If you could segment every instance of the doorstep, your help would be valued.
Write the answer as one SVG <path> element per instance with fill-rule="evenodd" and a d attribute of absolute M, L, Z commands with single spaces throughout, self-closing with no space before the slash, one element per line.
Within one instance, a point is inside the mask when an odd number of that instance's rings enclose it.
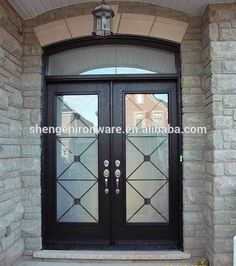
<path fill-rule="evenodd" d="M 33 258 L 40 259 L 49 259 L 72 260 L 112 260 L 116 261 L 117 260 L 122 261 L 120 260 L 129 261 L 145 261 L 166 260 L 188 260 L 191 258 L 191 254 L 186 252 L 178 251 L 139 251 L 141 250 L 135 251 L 95 251 L 91 250 L 87 251 L 81 251 L 59 250 L 43 250 L 39 251 L 35 251 L 33 254 Z"/>

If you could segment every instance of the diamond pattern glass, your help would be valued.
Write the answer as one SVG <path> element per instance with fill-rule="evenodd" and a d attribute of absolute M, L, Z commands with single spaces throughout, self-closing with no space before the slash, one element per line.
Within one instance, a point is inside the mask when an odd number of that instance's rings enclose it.
<path fill-rule="evenodd" d="M 56 138 L 57 146 L 57 222 L 63 222 L 98 223 L 98 137 L 93 130 L 88 132 L 91 128 L 96 128 L 98 125 L 98 100 L 97 95 L 65 95 L 57 97 L 57 126 L 68 129 L 61 134 L 58 134 Z"/>
<path fill-rule="evenodd" d="M 127 223 L 147 222 L 148 223 L 167 223 L 169 220 L 169 146 L 168 134 L 159 128 L 167 128 L 168 124 L 168 94 L 126 94 L 125 102 L 126 128 L 134 128 L 134 132 L 126 134 L 126 217 Z"/>

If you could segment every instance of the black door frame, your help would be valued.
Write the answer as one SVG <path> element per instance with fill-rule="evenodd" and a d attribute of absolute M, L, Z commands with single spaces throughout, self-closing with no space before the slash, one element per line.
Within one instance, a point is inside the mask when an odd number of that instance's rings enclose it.
<path fill-rule="evenodd" d="M 54 83 L 63 83 L 68 82 L 70 83 L 86 81 L 95 82 L 108 81 L 106 80 L 115 81 L 126 81 L 130 80 L 141 81 L 149 80 L 157 81 L 175 81 L 177 86 L 176 89 L 176 98 L 177 124 L 182 130 L 182 117 L 181 112 L 182 106 L 181 95 L 180 78 L 181 74 L 180 69 L 180 45 L 178 44 L 154 38 L 149 38 L 137 36 L 121 35 L 115 35 L 104 38 L 96 37 L 89 37 L 76 39 L 53 45 L 44 48 L 43 59 L 43 70 L 44 80 L 42 88 L 43 102 L 43 113 L 42 126 L 47 125 L 47 113 L 48 107 L 46 99 L 47 99 L 47 85 Z M 79 76 L 48 76 L 48 59 L 50 55 L 66 50 L 81 47 L 99 45 L 103 45 L 105 44 L 124 44 L 144 46 L 161 49 L 174 52 L 176 59 L 176 65 L 177 73 L 163 74 L 156 74 L 148 75 L 150 74 L 138 75 L 121 75 Z M 41 182 L 42 192 L 42 224 L 43 246 L 44 248 L 48 248 L 46 236 L 47 230 L 47 219 L 48 215 L 47 208 L 47 190 L 45 189 L 47 181 L 46 179 L 48 171 L 47 142 L 46 136 L 42 136 L 42 158 L 41 162 L 42 176 Z M 178 175 L 181 180 L 178 185 L 179 202 L 177 208 L 179 212 L 179 233 L 180 237 L 177 249 L 183 249 L 183 220 L 182 215 L 183 211 L 182 180 L 182 164 L 179 162 L 178 171 Z M 180 156 L 182 153 L 182 136 L 179 136 L 179 140 L 177 149 Z"/>
<path fill-rule="evenodd" d="M 56 156 L 56 143 L 57 139 L 56 134 L 45 135 L 45 140 L 47 143 L 45 150 L 50 162 L 46 164 L 47 170 L 47 176 L 50 177 L 45 184 L 45 189 L 48 193 L 45 196 L 45 204 L 47 204 L 45 211 L 47 219 L 44 220 L 45 234 L 44 240 L 47 242 L 47 248 L 60 249 L 63 247 L 67 249 L 76 249 L 87 248 L 91 248 L 91 245 L 104 247 L 110 244 L 110 233 L 109 229 L 110 223 L 110 206 L 109 197 L 104 193 L 104 182 L 98 182 L 98 188 L 99 200 L 98 204 L 102 214 L 106 210 L 106 215 L 99 216 L 99 223 L 82 223 L 78 224 L 73 222 L 69 223 L 58 223 L 56 217 L 56 212 L 52 212 L 49 210 L 56 210 L 56 186 L 57 182 L 56 165 L 57 161 Z M 52 83 L 48 84 L 47 96 L 48 105 L 47 114 L 47 124 L 44 126 L 56 126 L 56 97 L 63 95 L 98 95 L 98 110 L 99 116 L 98 118 L 100 126 L 105 126 L 110 123 L 110 118 L 107 114 L 109 109 L 107 103 L 109 100 L 109 82 L 99 81 L 101 82 L 85 82 L 65 84 L 63 82 L 57 83 Z M 110 140 L 104 135 L 101 134 L 97 136 L 99 145 L 98 153 L 99 158 L 102 162 L 110 156 L 110 150 L 102 147 L 110 147 Z M 103 168 L 99 163 L 98 166 L 98 176 L 102 176 Z M 72 236 L 65 246 L 63 243 L 68 233 L 71 237 Z M 76 239 L 80 239 L 80 243 L 76 242 Z"/>
<path fill-rule="evenodd" d="M 126 166 L 125 168 L 126 162 L 126 134 L 113 134 L 112 137 L 116 140 L 111 142 L 112 154 L 113 158 L 110 160 L 113 162 L 117 159 L 121 161 L 121 172 L 120 187 L 120 195 L 118 196 L 114 193 L 112 194 L 114 205 L 113 213 L 114 221 L 112 236 L 116 245 L 116 246 L 129 248 L 130 244 L 134 248 L 140 248 L 140 243 L 146 246 L 147 249 L 157 249 L 159 248 L 176 249 L 182 245 L 179 242 L 179 231 L 177 227 L 179 223 L 178 207 L 175 206 L 175 203 L 180 201 L 178 192 L 175 188 L 179 186 L 180 179 L 178 181 L 179 163 L 178 138 L 178 134 L 171 134 L 168 136 L 169 144 L 169 198 L 169 211 L 170 209 L 169 221 L 165 223 L 150 223 L 146 222 L 132 223 L 126 223 Z M 174 108 L 176 105 L 176 82 L 167 80 L 157 82 L 154 80 L 141 80 L 135 81 L 116 81 L 113 85 L 113 101 L 113 110 L 120 110 L 122 111 L 112 113 L 113 126 L 118 127 L 122 127 L 123 131 L 125 130 L 125 116 L 126 112 L 125 107 L 125 94 L 157 94 L 161 93 L 168 94 L 169 101 L 168 110 L 169 124 L 175 128 L 177 125 L 177 121 L 176 111 Z M 115 173 L 114 163 L 111 167 L 111 172 Z M 116 189 L 113 187 L 113 192 Z"/>

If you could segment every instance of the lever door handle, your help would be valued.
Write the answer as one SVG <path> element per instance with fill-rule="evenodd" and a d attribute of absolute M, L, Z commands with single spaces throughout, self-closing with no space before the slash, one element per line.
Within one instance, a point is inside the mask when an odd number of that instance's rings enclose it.
<path fill-rule="evenodd" d="M 105 194 L 108 194 L 109 193 L 108 184 L 108 178 L 105 178 Z"/>
<path fill-rule="evenodd" d="M 118 195 L 120 193 L 119 184 L 119 178 L 116 178 L 116 194 Z"/>

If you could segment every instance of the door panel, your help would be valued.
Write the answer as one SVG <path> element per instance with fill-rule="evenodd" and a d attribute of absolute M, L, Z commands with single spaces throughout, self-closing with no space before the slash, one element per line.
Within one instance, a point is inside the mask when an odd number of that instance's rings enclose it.
<path fill-rule="evenodd" d="M 77 222 L 98 223 L 98 216 L 99 212 L 98 207 L 98 136 L 94 133 L 85 134 L 90 128 L 98 126 L 98 118 L 96 114 L 98 114 L 98 95 L 65 95 L 61 96 L 57 96 L 57 127 L 68 128 L 68 133 L 65 132 L 62 136 L 56 138 L 57 140 L 57 222 Z"/>
<path fill-rule="evenodd" d="M 105 186 L 105 181 L 103 177 L 104 166 L 99 162 L 102 162 L 110 157 L 110 139 L 103 135 L 89 129 L 97 128 L 99 126 L 107 126 L 110 122 L 108 101 L 109 103 L 109 82 L 96 82 L 84 83 L 78 82 L 69 84 L 53 83 L 48 84 L 48 108 L 47 116 L 48 126 L 55 126 L 70 129 L 71 131 L 46 136 L 47 145 L 46 156 L 47 171 L 46 176 L 46 187 L 44 197 L 47 203 L 47 207 L 44 211 L 45 223 L 44 229 L 45 233 L 44 244 L 50 248 L 66 248 L 73 249 L 90 247 L 95 244 L 101 246 L 110 244 L 110 201 L 109 194 L 104 194 Z"/>
<path fill-rule="evenodd" d="M 180 205 L 176 204 L 182 200 L 178 189 L 180 184 L 178 159 L 179 155 L 178 138 L 176 134 L 157 133 L 153 132 L 155 126 L 160 127 L 166 126 L 169 124 L 174 127 L 177 126 L 176 97 L 176 82 L 117 82 L 113 84 L 113 109 L 120 112 L 113 112 L 113 122 L 115 126 L 121 126 L 124 132 L 128 129 L 135 127 L 135 132 L 130 132 L 123 134 L 116 134 L 113 139 L 112 147 L 113 155 L 113 161 L 117 159 L 121 160 L 121 175 L 119 179 L 120 193 L 114 196 L 114 211 L 113 240 L 113 244 L 124 246 L 139 246 L 143 244 L 143 247 L 157 247 L 180 248 L 180 229 L 181 214 Z M 117 169 L 113 166 L 113 172 Z M 145 130 L 149 129 L 148 134 Z"/>
<path fill-rule="evenodd" d="M 134 128 L 134 133 L 126 133 L 126 219 L 127 223 L 147 222 L 160 223 L 169 222 L 169 192 L 168 194 L 169 164 L 168 134 L 164 133 L 155 133 L 155 129 L 168 126 L 168 94 L 125 94 L 125 124 L 126 128 Z"/>

